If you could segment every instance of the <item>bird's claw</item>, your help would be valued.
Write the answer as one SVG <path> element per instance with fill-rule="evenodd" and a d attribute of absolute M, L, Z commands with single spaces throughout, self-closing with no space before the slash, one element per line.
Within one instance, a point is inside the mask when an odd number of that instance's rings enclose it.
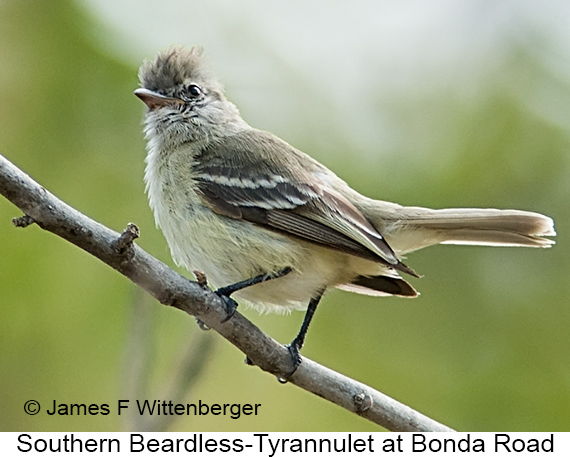
<path fill-rule="evenodd" d="M 300 354 L 300 345 L 295 338 L 292 343 L 286 346 L 286 347 L 289 352 L 293 366 L 292 370 L 283 377 L 277 377 L 278 382 L 283 383 L 281 384 L 286 384 L 294 374 L 301 363 L 302 362 L 302 358 Z"/>
<path fill-rule="evenodd" d="M 230 297 L 221 293 L 218 291 L 214 292 L 221 298 L 224 303 L 227 315 L 221 320 L 221 323 L 224 323 L 231 319 L 235 313 L 238 306 L 237 302 Z"/>

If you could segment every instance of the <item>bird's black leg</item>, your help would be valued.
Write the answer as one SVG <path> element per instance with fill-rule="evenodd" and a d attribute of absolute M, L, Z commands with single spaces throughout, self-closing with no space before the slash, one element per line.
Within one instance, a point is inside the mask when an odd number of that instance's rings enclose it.
<path fill-rule="evenodd" d="M 272 279 L 276 279 L 284 276 L 291 272 L 293 268 L 287 267 L 272 274 L 262 274 L 218 289 L 214 292 L 225 302 L 227 314 L 221 323 L 228 321 L 234 314 L 238 306 L 237 302 L 230 297 L 231 294 L 243 289 Z"/>
<path fill-rule="evenodd" d="M 301 358 L 300 351 L 303 346 L 306 334 L 311 321 L 322 296 L 323 292 L 321 292 L 318 296 L 311 299 L 308 306 L 302 325 L 297 335 L 287 348 L 292 358 L 293 368 L 284 378 L 278 378 L 279 382 L 285 383 L 289 380 L 303 360 Z"/>

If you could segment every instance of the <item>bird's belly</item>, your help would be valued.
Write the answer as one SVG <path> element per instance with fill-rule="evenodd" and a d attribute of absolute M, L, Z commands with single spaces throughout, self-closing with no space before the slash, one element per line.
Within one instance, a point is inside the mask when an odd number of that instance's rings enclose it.
<path fill-rule="evenodd" d="M 353 257 L 269 230 L 249 222 L 227 218 L 216 214 L 204 206 L 191 209 L 190 217 L 178 218 L 171 213 L 158 215 L 157 221 L 166 238 L 175 262 L 189 270 L 204 272 L 211 287 L 218 288 L 263 274 L 275 273 L 286 267 L 292 268 L 292 272 L 283 277 L 245 288 L 233 295 L 237 301 L 263 311 L 284 312 L 293 309 L 305 309 L 310 299 L 329 287 L 347 282 L 359 274 L 350 267 Z"/>

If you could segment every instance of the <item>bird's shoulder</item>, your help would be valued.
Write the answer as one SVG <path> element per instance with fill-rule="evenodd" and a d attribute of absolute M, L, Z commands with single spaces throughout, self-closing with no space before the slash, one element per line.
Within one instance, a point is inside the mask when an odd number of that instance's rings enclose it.
<path fill-rule="evenodd" d="M 258 177 L 277 176 L 292 183 L 305 184 L 314 181 L 313 174 L 326 175 L 335 175 L 330 170 L 311 157 L 270 132 L 249 128 L 229 136 L 211 142 L 203 149 L 196 166 L 197 170 L 215 169 L 245 178 L 254 179 Z"/>

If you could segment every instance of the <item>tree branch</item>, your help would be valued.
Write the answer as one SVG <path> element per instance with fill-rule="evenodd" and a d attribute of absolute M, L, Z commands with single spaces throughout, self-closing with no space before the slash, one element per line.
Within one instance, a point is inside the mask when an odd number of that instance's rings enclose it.
<path fill-rule="evenodd" d="M 120 234 L 92 220 L 57 198 L 0 155 L 0 193 L 23 211 L 25 215 L 14 220 L 16 226 L 27 226 L 32 222 L 78 246 L 118 271 L 165 305 L 172 306 L 192 315 L 217 332 L 247 355 L 253 364 L 278 377 L 283 377 L 292 370 L 289 352 L 285 347 L 267 335 L 237 312 L 230 320 L 221 324 L 226 312 L 220 298 L 203 284 L 190 281 L 147 253 L 132 241 L 138 237 L 138 229 L 132 223 Z M 304 357 L 303 361 L 289 382 L 296 385 L 392 431 L 453 431 L 447 427 L 371 388 L 320 365 Z"/>

